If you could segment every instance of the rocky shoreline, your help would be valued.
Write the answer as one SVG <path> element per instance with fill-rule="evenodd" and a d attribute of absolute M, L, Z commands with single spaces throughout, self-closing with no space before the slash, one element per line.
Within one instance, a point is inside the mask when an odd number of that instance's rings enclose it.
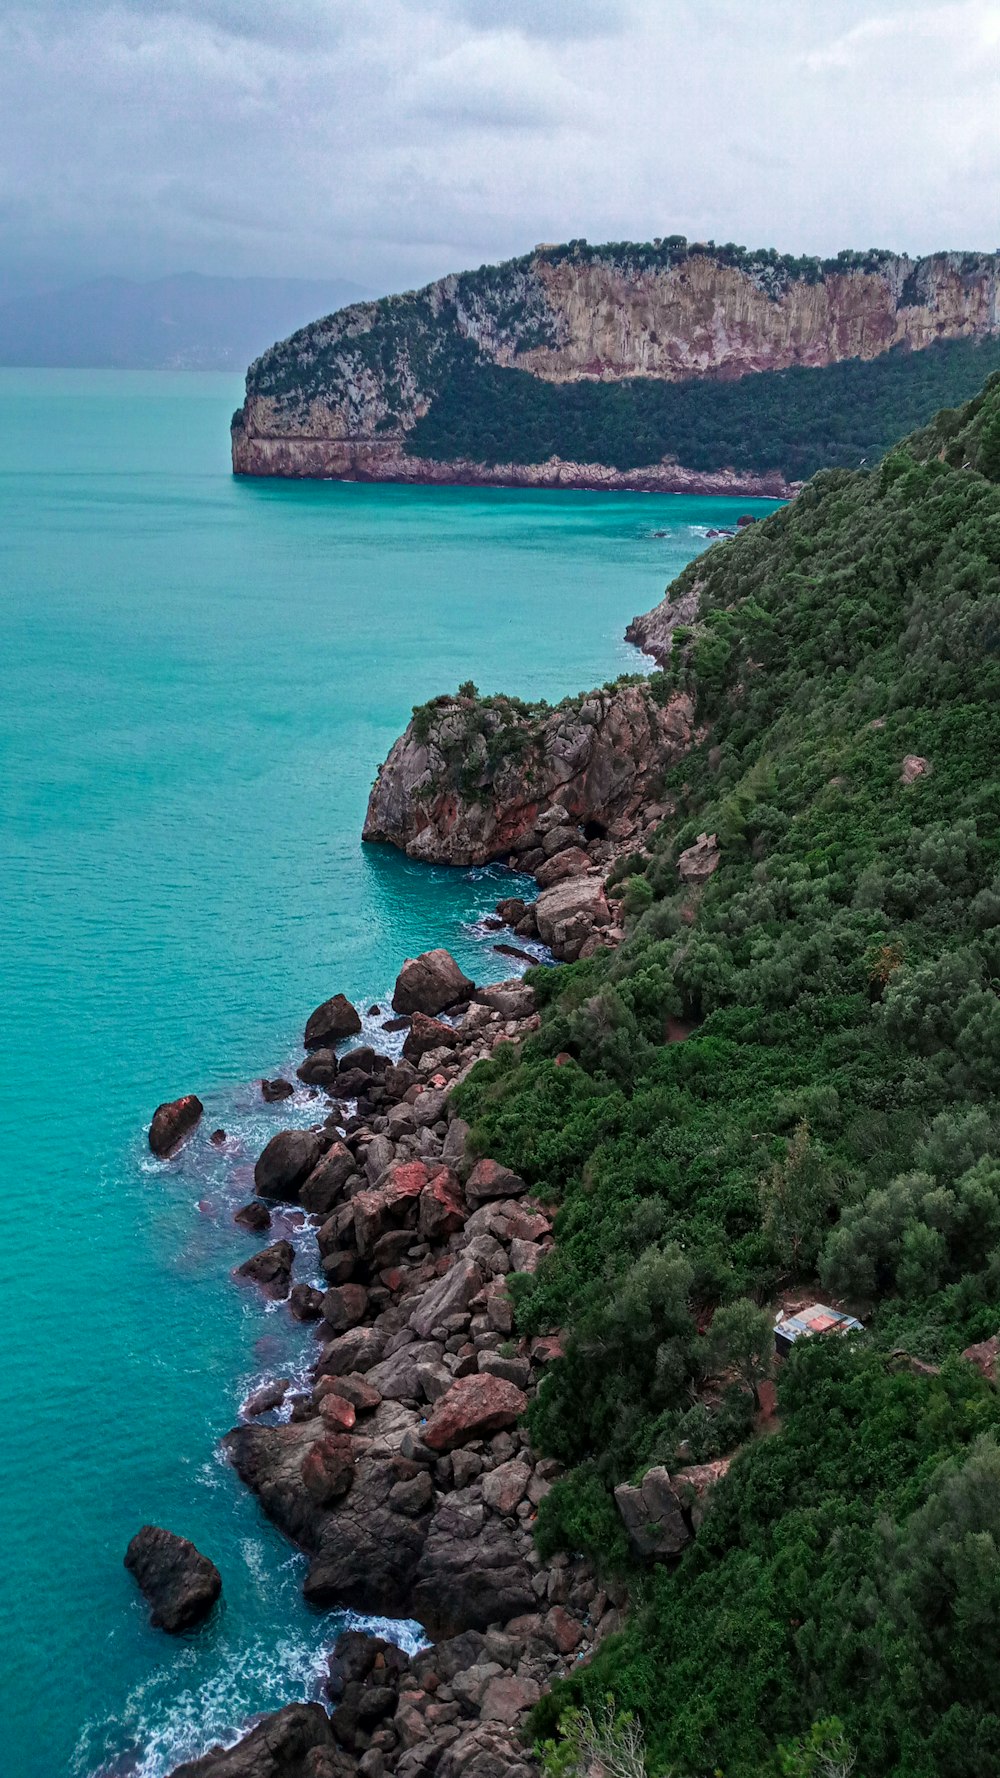
<path fill-rule="evenodd" d="M 563 1552 L 543 1561 L 534 1542 L 537 1513 L 561 1466 L 533 1451 L 523 1417 L 549 1366 L 561 1356 L 560 1331 L 518 1337 L 508 1280 L 538 1268 L 553 1242 L 550 1214 L 514 1172 L 474 1150 L 450 1094 L 479 1060 L 539 1028 L 533 989 L 519 977 L 478 988 L 443 949 L 404 962 L 383 1029 L 406 1033 L 398 1056 L 359 1042 L 361 1018 L 341 993 L 315 1009 L 306 1022 L 298 1080 L 317 1095 L 323 1115 L 310 1127 L 279 1130 L 255 1161 L 255 1196 L 234 1218 L 266 1242 L 237 1272 L 317 1331 L 317 1356 L 304 1385 L 276 1379 L 253 1393 L 221 1446 L 272 1522 L 309 1557 L 303 1592 L 311 1604 L 418 1621 L 433 1642 L 415 1655 L 357 1630 L 341 1635 L 331 1652 L 324 1701 L 290 1705 L 266 1717 L 239 1742 L 178 1767 L 174 1778 L 528 1778 L 537 1770 L 524 1733 L 530 1708 L 621 1624 L 627 1591 Z M 627 683 L 527 721 L 532 746 L 519 742 L 506 765 L 470 786 L 466 724 L 475 699 L 437 699 L 426 733 L 417 716 L 378 775 L 364 834 L 404 845 L 407 822 L 419 837 L 413 853 L 464 863 L 498 855 L 538 881 L 537 899 L 501 899 L 492 923 L 568 962 L 625 937 L 614 862 L 646 842 L 668 809 L 653 797 L 664 768 L 685 753 L 695 733 L 689 700 L 651 701 L 648 684 Z M 619 1511 L 637 1558 L 675 1556 L 693 1536 L 715 1468 L 671 1476 L 651 1470 L 640 1488 L 620 1488 Z M 201 1119 L 201 1101 L 192 1095 L 157 1109 L 149 1134 L 154 1153 L 168 1155 Z M 424 814 L 420 782 L 450 768 L 458 720 L 467 796 L 446 794 Z M 316 1244 L 307 1269 L 326 1286 L 292 1282 L 297 1249 L 287 1237 L 266 1243 L 273 1219 L 294 1207 L 294 1242 Z M 679 859 L 680 876 L 696 890 L 719 862 L 714 836 L 705 835 Z M 657 611 L 656 635 L 663 646 L 683 613 Z M 292 1095 L 292 1081 L 262 1079 L 265 1101 Z"/>
<path fill-rule="evenodd" d="M 790 499 L 803 484 L 787 480 L 777 469 L 761 473 L 724 468 L 712 471 L 694 470 L 671 460 L 624 470 L 606 464 L 574 462 L 555 456 L 541 463 L 488 463 L 467 458 L 440 460 L 407 452 L 403 435 L 375 440 L 258 433 L 241 416 L 232 429 L 232 469 L 236 476 L 337 480 L 365 483 L 390 482 L 419 486 L 462 486 L 604 492 L 626 492 L 779 499 Z"/>

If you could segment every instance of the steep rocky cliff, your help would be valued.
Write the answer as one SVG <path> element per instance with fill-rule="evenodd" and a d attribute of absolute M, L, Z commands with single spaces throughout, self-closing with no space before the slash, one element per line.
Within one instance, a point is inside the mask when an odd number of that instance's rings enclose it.
<path fill-rule="evenodd" d="M 277 344 L 249 369 L 245 404 L 233 419 L 233 462 L 237 473 L 395 479 L 784 492 L 803 468 L 789 442 L 821 417 L 829 447 L 829 413 L 865 412 L 861 434 L 848 423 L 844 451 L 879 447 L 886 386 L 906 425 L 922 423 L 943 402 L 973 392 L 994 362 L 970 361 L 969 343 L 994 339 L 1000 329 L 1000 255 L 942 253 L 918 260 L 879 251 L 822 261 L 698 245 L 676 238 L 644 245 L 542 247 L 521 259 L 440 280 L 420 291 L 348 307 Z M 746 392 L 723 387 L 766 375 L 765 434 L 747 420 Z M 876 396 L 868 367 L 891 359 Z M 831 380 L 830 369 L 848 365 L 854 370 Z"/>
<path fill-rule="evenodd" d="M 543 883 L 587 870 L 592 859 L 584 847 L 628 838 L 639 807 L 655 797 L 664 770 L 681 758 L 692 740 L 693 706 L 687 695 L 659 704 L 648 681 L 623 682 L 552 709 L 502 698 L 443 697 L 421 707 L 381 767 L 369 801 L 363 838 L 387 842 L 424 861 L 469 866 L 518 855 Z"/>

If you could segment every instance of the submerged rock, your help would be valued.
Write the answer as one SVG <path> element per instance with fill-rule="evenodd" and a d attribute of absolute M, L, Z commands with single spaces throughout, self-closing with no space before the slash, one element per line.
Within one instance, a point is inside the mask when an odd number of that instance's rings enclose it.
<path fill-rule="evenodd" d="M 294 1261 L 294 1247 L 286 1240 L 280 1240 L 250 1257 L 236 1269 L 237 1275 L 247 1278 L 261 1287 L 269 1297 L 280 1300 L 289 1295 L 291 1272 Z"/>
<path fill-rule="evenodd" d="M 163 1103 L 154 1112 L 148 1135 L 150 1150 L 159 1158 L 164 1158 L 173 1151 L 199 1122 L 203 1114 L 204 1108 L 199 1098 L 192 1093 L 170 1102 Z"/>
<path fill-rule="evenodd" d="M 205 1618 L 221 1594 L 222 1583 L 218 1568 L 188 1540 L 160 1527 L 146 1524 L 130 1541 L 124 1562 L 152 1607 L 150 1619 L 152 1625 L 173 1634 L 194 1627 Z"/>

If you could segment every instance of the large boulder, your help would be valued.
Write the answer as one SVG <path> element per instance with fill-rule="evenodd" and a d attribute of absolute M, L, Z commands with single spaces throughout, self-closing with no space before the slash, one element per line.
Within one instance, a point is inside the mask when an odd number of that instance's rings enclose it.
<path fill-rule="evenodd" d="M 402 1049 L 403 1058 L 411 1062 L 417 1062 L 427 1052 L 435 1049 L 456 1047 L 460 1040 L 459 1032 L 453 1027 L 422 1012 L 415 1012 L 412 1017 L 410 1028 Z"/>
<path fill-rule="evenodd" d="M 279 1300 L 288 1296 L 295 1249 L 287 1240 L 282 1239 L 252 1255 L 236 1269 L 238 1275 L 246 1278 L 257 1284 L 272 1299 Z"/>
<path fill-rule="evenodd" d="M 346 1182 L 356 1170 L 356 1164 L 353 1156 L 344 1143 L 338 1141 L 333 1144 L 318 1162 L 299 1189 L 298 1196 L 300 1203 L 309 1213 L 325 1217 L 329 1215 L 341 1194 Z"/>
<path fill-rule="evenodd" d="M 677 863 L 678 873 L 682 881 L 693 887 L 701 887 L 719 866 L 721 855 L 716 835 L 703 832 L 691 846 L 680 853 Z"/>
<path fill-rule="evenodd" d="M 304 1047 L 308 1050 L 330 1047 L 350 1036 L 356 1035 L 362 1028 L 361 1018 L 353 1006 L 341 992 L 321 1004 L 308 1017 L 304 1035 Z"/>
<path fill-rule="evenodd" d="M 475 1208 L 490 1200 L 509 1200 L 525 1192 L 527 1188 L 523 1178 L 491 1158 L 483 1158 L 474 1165 L 467 1179 L 465 1189 L 469 1203 Z"/>
<path fill-rule="evenodd" d="M 691 1531 L 682 1511 L 681 1503 L 667 1470 L 662 1466 L 649 1469 L 637 1488 L 622 1483 L 615 1490 L 615 1500 L 634 1552 L 642 1558 L 655 1559 L 678 1554 L 691 1539 Z"/>
<path fill-rule="evenodd" d="M 533 906 L 538 935 L 560 960 L 575 961 L 584 942 L 596 929 L 609 925 L 611 918 L 601 874 L 590 874 L 571 878 L 545 889 Z"/>
<path fill-rule="evenodd" d="M 169 1155 L 193 1129 L 202 1117 L 204 1108 L 199 1098 L 192 1093 L 171 1102 L 166 1102 L 157 1107 L 152 1119 L 148 1135 L 150 1149 L 159 1159 Z"/>
<path fill-rule="evenodd" d="M 124 1561 L 152 1608 L 150 1619 L 152 1625 L 173 1634 L 192 1628 L 206 1617 L 221 1593 L 222 1583 L 218 1568 L 188 1540 L 160 1527 L 146 1524 L 130 1541 Z"/>
<path fill-rule="evenodd" d="M 406 960 L 396 980 L 392 1003 L 394 1010 L 400 1013 L 421 1013 L 435 1015 L 469 997 L 474 990 L 474 984 L 462 971 L 449 952 L 441 947 Z"/>
<path fill-rule="evenodd" d="M 357 1771 L 354 1761 L 338 1750 L 326 1711 L 317 1703 L 294 1703 L 266 1716 L 234 1746 L 225 1749 L 217 1745 L 204 1756 L 176 1767 L 170 1778 L 343 1778 Z"/>
<path fill-rule="evenodd" d="M 485 1437 L 514 1425 L 527 1406 L 526 1395 L 508 1380 L 486 1374 L 475 1374 L 458 1379 L 435 1404 L 431 1415 L 422 1432 L 423 1441 L 433 1452 L 444 1453 L 477 1438 Z"/>
<path fill-rule="evenodd" d="M 255 1190 L 262 1197 L 289 1202 L 297 1202 L 299 1190 L 317 1165 L 326 1145 L 318 1131 L 290 1129 L 278 1132 L 268 1143 L 256 1163 L 254 1171 Z"/>
<path fill-rule="evenodd" d="M 415 1573 L 410 1610 L 436 1636 L 451 1636 L 467 1630 L 481 1630 L 533 1610 L 536 1604 L 531 1573 L 508 1528 L 485 1514 L 482 1504 L 468 1490 L 457 1490 L 439 1499 Z"/>

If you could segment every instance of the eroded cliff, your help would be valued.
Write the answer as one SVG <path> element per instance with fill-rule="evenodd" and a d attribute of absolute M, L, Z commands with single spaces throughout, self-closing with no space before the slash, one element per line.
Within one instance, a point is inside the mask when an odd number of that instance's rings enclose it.
<path fill-rule="evenodd" d="M 972 392 L 992 366 L 940 354 L 950 344 L 988 340 L 1000 333 L 1000 255 L 941 253 L 918 260 L 888 253 L 843 254 L 831 262 L 697 245 L 676 238 L 646 245 L 541 247 L 519 260 L 443 279 L 417 292 L 352 306 L 307 327 L 264 354 L 249 370 L 245 403 L 233 420 L 233 462 L 237 473 L 367 479 L 434 480 L 782 493 L 797 479 L 779 425 L 773 438 L 747 440 L 742 406 L 719 428 L 719 404 L 733 406 L 724 391 L 698 397 L 698 387 L 769 375 L 766 407 L 785 414 L 784 432 L 798 432 L 816 404 L 814 387 L 781 380 L 784 372 L 818 373 L 849 363 L 863 367 L 892 356 L 894 393 L 935 376 L 926 411 L 906 411 L 905 425 L 919 424 L 940 404 Z M 857 389 L 822 386 L 835 411 L 857 405 Z M 650 417 L 651 385 L 677 390 L 663 411 Z M 707 425 L 692 424 L 691 396 L 712 408 Z M 586 385 L 616 386 L 607 400 Z"/>

